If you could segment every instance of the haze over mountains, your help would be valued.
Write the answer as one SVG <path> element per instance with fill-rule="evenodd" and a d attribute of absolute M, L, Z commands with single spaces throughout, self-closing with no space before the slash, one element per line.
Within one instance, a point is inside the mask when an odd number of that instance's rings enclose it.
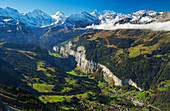
<path fill-rule="evenodd" d="M 95 10 L 91 13 L 89 13 L 85 11 L 78 14 L 76 13 L 72 14 L 69 16 L 64 15 L 64 13 L 58 11 L 55 15 L 50 15 L 38 9 L 35 9 L 34 11 L 23 14 L 12 8 L 6 7 L 8 8 L 0 8 L 0 13 L 1 19 L 0 24 L 15 24 L 19 22 L 13 23 L 10 22 L 14 21 L 18 21 L 25 24 L 28 27 L 35 28 L 39 28 L 57 26 L 65 27 L 66 26 L 70 26 L 76 28 L 86 28 L 105 29 L 109 29 L 136 28 L 140 28 L 145 29 L 146 25 L 147 24 L 151 24 L 148 29 L 165 30 L 170 30 L 169 24 L 170 24 L 169 20 L 170 16 L 170 12 L 157 12 L 149 10 L 140 10 L 136 12 L 129 14 L 115 13 L 117 12 L 106 10 L 102 12 L 98 12 Z M 163 26 L 167 28 L 161 28 L 163 27 L 159 25 L 165 25 Z M 8 17 L 9 18 L 4 18 L 4 17 Z"/>

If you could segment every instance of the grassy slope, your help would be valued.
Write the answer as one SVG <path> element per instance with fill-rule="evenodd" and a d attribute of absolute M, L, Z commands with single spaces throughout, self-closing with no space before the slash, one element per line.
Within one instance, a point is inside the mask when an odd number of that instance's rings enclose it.
<path fill-rule="evenodd" d="M 91 92 L 95 93 L 100 91 L 95 81 L 83 76 L 79 76 L 75 74 L 68 74 L 60 70 L 55 64 L 53 59 L 49 56 L 47 51 L 37 46 L 24 44 L 5 43 L 1 43 L 0 46 L 0 72 L 1 70 L 0 79 L 0 83 L 3 84 L 10 85 L 14 85 L 17 87 L 21 87 L 26 88 L 35 94 L 40 95 L 39 99 L 43 101 L 44 102 L 62 102 L 64 99 L 64 95 L 69 95 L 65 97 L 71 99 L 73 96 L 70 95 L 76 95 L 83 94 L 90 91 Z M 79 103 L 69 102 L 68 100 L 68 104 L 78 104 L 74 108 L 78 107 Z M 64 108 L 66 108 L 66 106 L 64 105 L 60 105 Z"/>
<path fill-rule="evenodd" d="M 23 87 L 27 88 L 36 92 L 53 92 L 52 89 L 54 88 L 54 84 L 58 84 L 60 85 L 64 84 L 65 80 L 64 78 L 63 78 L 66 73 L 59 70 L 53 61 L 53 59 L 49 56 L 47 51 L 37 46 L 32 45 L 7 43 L 2 44 L 1 42 L 0 48 L 1 52 L 0 61 L 1 59 L 0 69 L 2 73 L 1 74 L 1 84 L 12 85 Z M 6 72 L 12 77 L 6 77 L 5 71 Z M 9 80 L 12 78 L 14 78 L 13 82 Z M 15 82 L 16 80 L 16 84 Z"/>
<path fill-rule="evenodd" d="M 1 76 L 2 81 L 1 82 L 9 85 L 15 83 L 17 80 L 16 86 L 23 83 L 22 87 L 25 87 L 37 91 L 42 94 L 39 99 L 46 103 L 47 102 L 58 102 L 62 109 L 72 109 L 71 105 L 65 105 L 65 99 L 69 104 L 75 102 L 70 99 L 75 95 L 79 99 L 83 98 L 90 103 L 96 103 L 98 104 L 105 103 L 109 104 L 105 101 L 102 101 L 102 99 L 97 100 L 98 96 L 104 100 L 108 100 L 112 99 L 101 95 L 98 95 L 99 91 L 98 86 L 105 86 L 106 84 L 102 82 L 98 83 L 91 78 L 87 77 L 82 74 L 78 74 L 74 71 L 68 72 L 68 74 L 59 70 L 53 61 L 49 56 L 48 58 L 48 52 L 36 46 L 11 44 L 9 43 L 1 43 L 0 48 L 1 58 L 1 65 L 0 69 L 2 72 Z M 120 68 L 122 64 L 127 63 L 132 61 L 135 66 L 139 62 L 139 58 L 141 55 L 145 58 L 143 64 L 147 64 L 145 63 L 145 59 L 147 59 L 151 56 L 145 54 L 154 54 L 152 57 L 157 58 L 161 61 L 163 65 L 167 63 L 167 54 L 163 52 L 159 53 L 164 47 L 166 52 L 167 45 L 166 47 L 167 42 L 164 44 L 162 44 L 162 49 L 161 49 L 160 45 L 153 45 L 157 39 L 150 40 L 151 36 L 149 31 L 144 32 L 140 31 L 137 33 L 144 33 L 140 35 L 136 35 L 139 37 L 134 37 L 135 31 L 130 32 L 126 33 L 126 31 L 120 31 L 116 32 L 112 31 L 99 31 L 96 36 L 88 33 L 81 38 L 79 38 L 79 42 L 77 44 L 81 45 L 85 45 L 87 49 L 87 54 L 88 59 L 93 59 L 100 62 L 101 61 L 106 65 L 111 67 L 114 66 L 113 61 L 115 61 L 119 68 Z M 127 100 L 122 97 L 122 95 L 118 95 L 118 99 L 114 99 L 110 103 L 120 103 L 124 101 L 123 103 L 128 103 Z M 153 37 L 158 39 L 160 43 L 169 40 L 166 34 L 159 34 L 163 36 L 160 40 L 159 37 Z M 156 104 L 153 98 L 157 98 L 153 95 L 149 95 L 151 96 L 147 98 L 155 104 Z M 126 64 L 121 68 L 126 72 L 130 68 L 125 66 L 130 64 Z M 2 78 L 7 78 L 4 74 L 8 73 L 10 77 L 5 81 Z M 18 74 L 17 78 L 14 78 L 13 82 L 9 79 L 16 76 Z M 115 72 L 120 74 L 120 76 L 126 76 L 121 74 L 125 72 Z M 137 96 L 143 99 L 143 95 L 138 94 Z M 159 89 L 162 91 L 167 91 L 163 89 L 165 88 L 160 87 Z M 148 38 L 144 38 L 143 35 L 148 34 Z M 159 96 L 159 92 L 152 92 L 151 94 L 155 93 Z M 141 43 L 144 39 L 144 45 L 141 45 Z M 95 52 L 90 49 L 98 49 Z M 129 107 L 127 104 L 122 107 Z M 90 53 L 93 56 L 88 56 Z M 117 40 L 121 41 L 119 44 Z M 53 55 L 58 57 L 60 55 Z M 138 38 L 143 37 L 141 40 Z M 98 51 L 100 53 L 94 53 Z M 134 73 L 135 71 L 138 69 L 134 69 Z M 164 72 L 167 72 L 165 68 Z M 90 104 L 86 104 L 87 107 Z M 121 37 L 125 34 L 126 36 Z M 109 94 L 108 90 L 106 93 Z M 154 31 L 152 35 L 154 36 Z M 159 98 L 156 100 L 159 101 Z M 108 64 L 108 60 L 110 61 Z M 80 103 L 80 101 L 76 103 Z M 11 83 L 8 82 L 11 81 Z"/>
<path fill-rule="evenodd" d="M 16 88 L 11 86 L 7 86 L 9 87 L 0 84 L 0 98 L 1 98 L 0 102 L 1 102 L 7 106 L 11 107 L 18 110 L 28 110 L 30 109 L 38 111 L 43 110 L 48 110 L 45 108 L 47 108 L 44 103 L 39 100 L 38 98 L 33 95 L 28 91 L 24 89 L 20 88 Z"/>
<path fill-rule="evenodd" d="M 110 103 L 114 103 L 112 106 L 117 107 L 120 103 L 122 108 L 139 109 L 131 104 L 125 98 L 121 96 L 116 99 L 113 97 L 109 97 L 101 93 L 99 86 L 106 86 L 106 84 L 102 82 L 95 81 L 93 77 L 79 73 L 75 70 L 67 73 L 60 71 L 55 64 L 53 59 L 49 56 L 47 51 L 36 46 L 28 45 L 22 45 L 10 43 L 1 43 L 0 49 L 1 51 L 1 61 L 2 63 L 0 69 L 2 71 L 7 71 L 11 77 L 6 77 L 5 74 L 7 73 L 1 73 L 2 78 L 1 83 L 4 84 L 2 80 L 6 80 L 6 85 L 13 85 L 13 82 L 9 79 L 16 77 L 17 80 L 13 79 L 17 86 L 23 87 L 28 89 L 34 93 L 39 95 L 39 99 L 47 105 L 47 106 L 56 110 L 56 106 L 60 110 L 82 110 L 92 106 L 89 104 L 96 104 L 102 106 L 103 108 L 110 107 Z M 28 100 L 31 104 L 37 101 Z M 33 106 L 28 107 L 33 109 Z M 35 103 L 38 105 L 40 103 Z M 14 101 L 17 102 L 17 99 Z M 15 81 L 19 81 L 18 83 Z M 84 104 L 82 107 L 82 103 Z M 107 104 L 105 105 L 102 104 Z"/>
<path fill-rule="evenodd" d="M 122 79 L 125 78 L 130 78 L 138 84 L 141 88 L 145 89 L 152 88 L 161 81 L 165 79 L 169 79 L 168 73 L 167 73 L 169 65 L 168 60 L 169 62 L 169 51 L 170 43 L 169 45 L 170 39 L 170 32 L 143 30 L 127 30 L 105 31 L 98 31 L 92 30 L 90 31 L 85 33 L 80 37 L 75 38 L 75 39 L 71 41 L 77 46 L 72 49 L 76 49 L 76 47 L 83 45 L 86 49 L 86 55 L 87 59 L 95 61 L 105 65 L 117 76 Z M 153 82 L 151 79 L 153 79 L 154 78 Z M 142 83 L 147 83 L 145 84 Z"/>
<path fill-rule="evenodd" d="M 170 79 L 169 76 L 169 66 L 170 68 L 169 60 L 170 38 L 170 32 L 159 31 L 143 30 L 124 30 L 106 31 L 94 30 L 90 30 L 78 37 L 73 39 L 71 42 L 77 46 L 73 47 L 74 51 L 79 46 L 85 46 L 86 52 L 86 56 L 88 60 L 93 60 L 100 63 L 105 65 L 117 76 L 122 79 L 125 78 L 130 78 L 139 85 L 142 89 L 147 90 L 151 88 L 152 89 L 156 89 L 161 82 Z M 100 72 L 95 72 L 94 76 L 100 76 Z M 144 98 L 143 94 L 136 95 L 140 98 Z M 159 90 L 164 90 L 164 86 L 163 88 L 159 88 Z M 164 91 L 165 94 L 168 94 L 168 91 Z M 159 99 L 155 100 L 155 102 L 160 100 Z M 158 94 L 157 92 L 158 96 L 161 92 Z"/>
<path fill-rule="evenodd" d="M 41 46 L 47 48 L 47 49 L 51 49 L 53 46 L 57 44 L 68 40 L 79 35 L 80 35 L 85 32 L 85 30 L 81 30 L 73 29 L 69 27 L 63 27 L 65 28 L 59 27 L 54 27 L 50 29 L 47 33 L 42 36 L 41 36 L 39 41 Z"/>

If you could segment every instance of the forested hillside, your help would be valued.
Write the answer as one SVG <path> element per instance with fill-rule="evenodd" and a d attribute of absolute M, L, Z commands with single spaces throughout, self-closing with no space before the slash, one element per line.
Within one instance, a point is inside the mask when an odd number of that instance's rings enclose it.
<path fill-rule="evenodd" d="M 169 80 L 169 62 L 170 36 L 170 32 L 158 31 L 159 32 L 148 30 L 124 30 L 108 31 L 90 30 L 85 33 L 81 36 L 78 37 L 73 40 L 72 39 L 72 43 L 76 45 L 73 49 L 77 49 L 78 46 L 84 46 L 86 51 L 86 58 L 89 60 L 93 60 L 100 63 L 105 65 L 117 76 L 122 79 L 125 78 L 130 78 L 134 81 L 142 88 L 146 90 L 150 88 L 153 88 L 162 81 L 167 80 Z"/>
<path fill-rule="evenodd" d="M 139 109 L 143 110 L 148 109 L 154 110 L 152 107 L 146 107 L 146 105 L 142 106 L 135 106 L 129 97 L 124 93 L 123 94 L 118 91 L 120 89 L 109 85 L 109 84 L 94 79 L 91 75 L 87 75 L 77 70 L 73 70 L 67 73 L 58 68 L 55 62 L 55 56 L 52 57 L 53 53 L 48 54 L 47 50 L 34 45 L 26 44 L 21 44 L 2 42 L 4 43 L 0 43 L 0 72 L 1 70 L 0 77 L 0 84 L 2 84 L 0 87 L 0 94 L 2 109 L 5 104 L 6 108 L 10 107 L 11 108 L 19 110 L 19 109 L 30 110 L 44 111 L 67 110 L 76 110 L 99 109 L 99 108 L 104 110 L 108 109 L 112 110 Z M 137 91 L 137 90 L 126 85 L 128 91 Z"/>
<path fill-rule="evenodd" d="M 168 107 L 168 100 L 169 90 L 166 88 L 169 88 L 169 83 L 170 75 L 169 77 L 170 69 L 170 63 L 169 65 L 170 57 L 170 32 L 162 31 L 141 30 L 135 29 L 129 29 L 109 31 L 95 30 L 91 29 L 86 32 L 80 36 L 79 36 L 60 45 L 64 46 L 71 42 L 73 51 L 77 51 L 78 46 L 84 46 L 86 51 L 86 57 L 88 60 L 92 60 L 98 63 L 105 65 L 116 76 L 121 79 L 129 78 L 133 80 L 137 85 L 145 91 L 149 91 L 149 90 L 153 93 L 152 97 L 147 96 L 151 103 L 158 105 L 165 108 L 164 106 Z M 98 80 L 103 77 L 99 70 L 91 74 Z"/>

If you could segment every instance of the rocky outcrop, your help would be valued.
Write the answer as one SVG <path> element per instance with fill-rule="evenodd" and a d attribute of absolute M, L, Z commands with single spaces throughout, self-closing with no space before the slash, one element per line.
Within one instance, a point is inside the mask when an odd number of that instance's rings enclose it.
<path fill-rule="evenodd" d="M 71 50 L 72 46 L 73 46 L 71 42 L 69 42 L 69 43 L 64 46 L 66 47 L 60 46 L 55 46 L 54 45 L 53 50 L 63 55 L 64 56 L 66 56 L 71 55 L 75 57 L 75 61 L 77 62 L 77 67 L 81 67 L 81 70 L 85 73 L 92 73 L 96 71 L 99 67 L 99 65 L 93 61 L 91 60 L 92 61 L 88 61 L 86 58 L 85 52 L 85 48 L 83 46 L 79 46 L 77 49 L 77 51 Z"/>
<path fill-rule="evenodd" d="M 105 66 L 99 63 L 97 63 L 92 60 L 87 60 L 86 57 L 85 51 L 86 53 L 85 47 L 81 46 L 77 47 L 76 51 L 71 49 L 74 47 L 75 47 L 72 43 L 71 41 L 64 46 L 54 46 L 53 49 L 55 51 L 58 53 L 63 54 L 61 55 L 66 56 L 70 55 L 74 57 L 75 57 L 75 61 L 77 62 L 77 67 L 80 67 L 83 72 L 87 74 L 96 72 L 99 69 L 101 69 L 103 74 L 104 80 L 109 83 L 110 83 L 112 80 L 115 86 L 120 86 L 128 84 L 133 86 L 139 89 L 140 90 L 142 89 L 138 87 L 136 83 L 135 83 L 130 79 L 127 78 L 122 80 L 117 77 Z"/>

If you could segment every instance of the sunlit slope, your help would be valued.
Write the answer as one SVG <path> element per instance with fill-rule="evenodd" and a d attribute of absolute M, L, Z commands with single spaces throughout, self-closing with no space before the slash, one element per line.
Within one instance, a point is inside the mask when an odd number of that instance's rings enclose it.
<path fill-rule="evenodd" d="M 170 37 L 170 32 L 162 31 L 140 30 L 132 30 L 128 29 L 120 30 L 107 31 L 97 30 L 91 30 L 90 28 L 90 30 L 86 32 L 80 36 L 71 40 L 74 45 L 73 50 L 75 50 L 80 46 L 84 46 L 86 51 L 86 58 L 89 60 L 93 60 L 108 67 L 113 73 L 115 75 L 121 79 L 128 78 L 130 78 L 136 83 L 143 89 L 146 90 L 149 88 L 153 88 L 162 81 L 170 79 L 169 78 L 169 59 Z M 66 41 L 64 44 L 67 43 Z"/>

